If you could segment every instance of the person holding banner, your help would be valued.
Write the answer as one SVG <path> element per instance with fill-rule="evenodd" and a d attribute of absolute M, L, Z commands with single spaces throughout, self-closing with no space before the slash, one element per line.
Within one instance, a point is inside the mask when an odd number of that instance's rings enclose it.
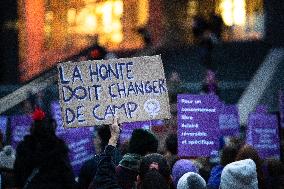
<path fill-rule="evenodd" d="M 32 115 L 33 121 L 29 135 L 25 136 L 24 140 L 17 146 L 16 153 L 16 158 L 14 166 L 15 179 L 16 187 L 26 189 L 71 189 L 75 188 L 75 181 L 74 177 L 68 156 L 68 148 L 63 140 L 59 139 L 55 134 L 55 129 L 50 120 L 41 109 L 37 108 Z"/>
<path fill-rule="evenodd" d="M 113 122 L 114 123 L 109 126 L 111 136 L 108 141 L 108 144 L 100 155 L 98 155 L 98 163 L 96 173 L 91 184 L 90 183 L 89 189 L 121 189 L 121 188 L 118 183 L 117 179 L 115 175 L 115 165 L 114 163 L 116 148 L 118 141 L 120 132 L 120 128 L 117 119 L 115 118 Z"/>
<path fill-rule="evenodd" d="M 109 141 L 111 137 L 111 133 L 109 125 L 98 125 L 100 126 L 96 126 L 94 134 L 94 142 L 96 153 L 96 155 L 91 159 L 85 162 L 82 166 L 79 175 L 78 183 L 79 189 L 85 189 L 89 186 L 97 171 L 97 167 L 100 160 L 100 156 L 104 151 L 105 147 L 107 146 Z M 119 165 L 118 164 L 121 159 L 121 156 L 119 150 L 115 149 L 117 150 L 112 151 L 114 152 L 113 156 L 115 165 Z"/>

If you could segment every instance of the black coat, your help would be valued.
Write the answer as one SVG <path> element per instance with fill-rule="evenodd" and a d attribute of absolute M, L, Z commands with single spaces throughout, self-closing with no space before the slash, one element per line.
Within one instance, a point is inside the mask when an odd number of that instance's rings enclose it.
<path fill-rule="evenodd" d="M 68 148 L 62 140 L 57 138 L 55 135 L 51 137 L 37 139 L 36 137 L 29 135 L 24 138 L 24 139 L 18 146 L 16 152 L 16 160 L 14 166 L 16 186 L 22 188 L 26 184 L 28 177 L 32 174 L 33 170 L 38 168 L 39 172 L 33 177 L 28 185 L 27 189 L 73 189 L 75 186 L 75 182 L 74 177 L 68 156 Z"/>
<path fill-rule="evenodd" d="M 115 172 L 115 158 L 114 156 L 116 149 L 115 147 L 108 145 L 105 149 L 103 153 L 99 156 L 99 161 L 97 166 L 97 170 L 95 175 L 93 179 L 93 181 L 89 187 L 89 189 L 122 189 L 118 184 L 117 177 L 116 179 Z"/>

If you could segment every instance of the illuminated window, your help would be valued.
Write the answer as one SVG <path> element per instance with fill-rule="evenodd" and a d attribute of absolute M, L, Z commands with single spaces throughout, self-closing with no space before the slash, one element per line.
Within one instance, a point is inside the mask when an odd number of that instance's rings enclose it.
<path fill-rule="evenodd" d="M 227 26 L 238 25 L 242 26 L 243 25 L 245 24 L 246 20 L 246 5 L 245 0 L 222 0 L 221 4 L 220 5 L 221 14 L 224 22 Z"/>

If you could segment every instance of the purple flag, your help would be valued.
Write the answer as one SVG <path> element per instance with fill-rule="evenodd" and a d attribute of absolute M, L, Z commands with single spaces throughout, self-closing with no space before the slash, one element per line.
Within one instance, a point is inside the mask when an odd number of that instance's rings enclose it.
<path fill-rule="evenodd" d="M 279 94 L 279 108 L 280 118 L 280 122 L 281 128 L 284 128 L 284 96 L 283 91 L 280 91 Z"/>
<path fill-rule="evenodd" d="M 260 104 L 262 105 L 258 105 L 255 110 L 256 113 L 268 113 L 268 109 L 267 105 L 266 105 Z"/>
<path fill-rule="evenodd" d="M 149 121 L 143 121 L 139 122 L 123 123 L 122 126 L 122 130 L 120 136 L 120 142 L 122 143 L 130 139 L 131 136 L 134 129 L 137 129 L 142 128 L 148 130 L 153 126 L 162 126 L 164 125 L 164 121 L 162 120 L 153 120 Z"/>
<path fill-rule="evenodd" d="M 219 121 L 220 131 L 222 136 L 238 136 L 239 134 L 239 130 L 240 126 L 239 121 L 238 109 L 236 105 L 227 105 L 223 104 L 223 105 L 220 111 L 221 111 L 219 115 Z"/>
<path fill-rule="evenodd" d="M 220 106 L 220 102 L 218 97 L 214 95 L 190 95 L 182 94 L 178 96 L 178 147 L 178 152 L 179 156 L 202 157 L 209 157 L 213 153 L 219 148 L 219 138 L 220 134 L 219 123 L 219 114 L 218 110 Z"/>
<path fill-rule="evenodd" d="M 2 133 L 3 137 L 3 141 L 6 141 L 6 133 L 7 127 L 8 117 L 6 116 L 0 116 L 0 132 Z"/>
<path fill-rule="evenodd" d="M 69 156 L 71 163 L 75 176 L 78 176 L 82 165 L 84 162 L 94 157 L 95 152 L 92 134 L 93 136 L 93 128 L 87 127 L 83 127 L 85 128 L 76 128 L 69 130 L 72 132 L 67 131 L 69 132 L 64 135 L 61 135 L 61 137 L 66 143 L 67 144 L 70 151 Z"/>
<path fill-rule="evenodd" d="M 11 122 L 11 144 L 13 148 L 16 148 L 19 142 L 21 142 L 24 138 L 24 136 L 29 134 L 30 133 L 30 129 L 32 122 L 32 117 L 29 115 L 19 115 L 17 116 L 13 116 L 10 118 Z"/>
<path fill-rule="evenodd" d="M 247 140 L 246 142 L 254 147 L 258 152 L 261 158 L 274 158 L 279 159 L 280 157 L 280 143 L 278 125 L 278 120 L 276 115 L 272 115 L 264 113 L 251 113 L 249 116 L 248 122 L 247 135 Z"/>

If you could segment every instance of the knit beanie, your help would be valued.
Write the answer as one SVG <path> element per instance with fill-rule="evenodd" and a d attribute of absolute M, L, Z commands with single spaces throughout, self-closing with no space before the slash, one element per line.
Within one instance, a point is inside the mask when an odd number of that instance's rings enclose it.
<path fill-rule="evenodd" d="M 197 173 L 198 171 L 197 167 L 193 164 L 193 162 L 187 159 L 180 159 L 182 160 L 178 160 L 174 165 L 172 171 L 173 182 L 176 187 L 178 182 L 178 181 L 184 174 L 188 172 L 192 172 Z"/>
<path fill-rule="evenodd" d="M 0 152 L 0 168 L 4 168 L 13 169 L 14 164 L 15 160 L 15 150 L 11 147 L 13 146 L 8 145 L 3 148 L 3 151 Z"/>
<path fill-rule="evenodd" d="M 238 161 L 231 163 L 224 167 L 224 168 L 221 175 L 221 179 L 220 188 L 223 189 L 258 189 L 258 182 L 257 177 L 256 166 L 253 160 L 249 159 L 245 159 L 245 160 Z"/>
<path fill-rule="evenodd" d="M 189 173 L 185 173 L 179 180 L 177 185 L 177 189 L 206 189 L 206 182 L 199 174 L 192 172 L 187 172 Z"/>

